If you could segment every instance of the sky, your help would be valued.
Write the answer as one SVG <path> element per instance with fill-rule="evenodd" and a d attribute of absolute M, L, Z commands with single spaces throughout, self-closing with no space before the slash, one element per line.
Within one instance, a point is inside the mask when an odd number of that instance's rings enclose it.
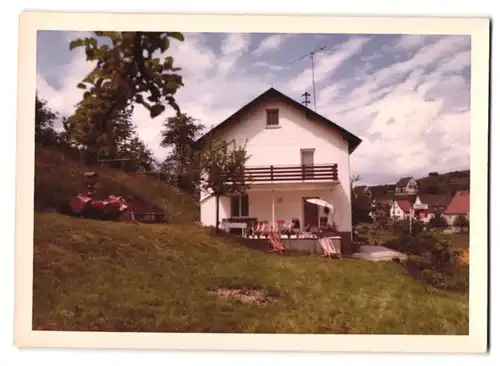
<path fill-rule="evenodd" d="M 184 85 L 176 94 L 176 99 L 183 112 L 197 119 L 209 129 L 221 122 L 251 100 L 272 86 L 301 103 L 304 91 L 313 94 L 311 66 L 311 59 L 304 56 L 321 47 L 326 49 L 315 54 L 316 111 L 364 140 L 351 156 L 351 173 L 360 175 L 360 184 L 376 184 L 395 183 L 402 176 L 422 177 L 433 171 L 440 172 L 469 169 L 470 129 L 470 89 L 471 43 L 470 36 L 353 34 L 188 33 L 184 33 L 185 42 L 173 41 L 166 53 L 174 58 L 174 65 L 182 68 Z M 66 31 L 39 31 L 37 49 L 37 89 L 40 96 L 48 101 L 49 106 L 64 116 L 72 115 L 75 105 L 82 99 L 82 91 L 75 86 L 92 70 L 93 65 L 86 61 L 82 50 L 69 51 L 69 41 L 89 33 Z M 161 127 L 166 117 L 175 113 L 171 109 L 155 119 L 150 118 L 147 110 L 139 106 L 134 113 L 133 120 L 141 137 L 159 160 L 163 159 L 169 151 L 159 147 Z"/>

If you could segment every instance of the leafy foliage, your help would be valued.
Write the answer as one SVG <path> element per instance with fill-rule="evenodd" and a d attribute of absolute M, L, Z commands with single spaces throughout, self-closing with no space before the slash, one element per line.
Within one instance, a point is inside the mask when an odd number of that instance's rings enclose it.
<path fill-rule="evenodd" d="M 169 49 L 171 39 L 184 41 L 183 34 L 176 32 L 94 32 L 96 37 L 107 38 L 112 44 L 99 44 L 97 38 L 89 37 L 74 40 L 70 44 L 70 50 L 80 47 L 84 47 L 87 61 L 97 62 L 95 68 L 77 85 L 81 88 L 87 90 L 84 97 L 95 97 L 102 101 L 106 100 L 115 104 L 117 109 L 121 110 L 132 102 L 140 104 L 149 110 L 152 119 L 161 114 L 165 109 L 165 102 L 179 112 L 180 110 L 174 98 L 174 94 L 183 84 L 182 77 L 175 73 L 181 69 L 174 66 L 174 59 L 170 56 L 166 56 L 162 62 L 160 58 L 153 56 L 159 52 L 163 53 Z"/>
<path fill-rule="evenodd" d="M 126 158 L 131 159 L 136 170 L 143 171 L 153 171 L 155 163 L 152 152 L 139 137 L 135 136 L 123 144 L 119 147 L 118 156 L 120 158 Z"/>
<path fill-rule="evenodd" d="M 443 228 L 448 226 L 448 224 L 445 218 L 440 214 L 435 214 L 429 221 L 429 225 L 436 228 Z"/>
<path fill-rule="evenodd" d="M 84 48 L 87 61 L 94 63 L 94 68 L 77 86 L 85 90 L 83 99 L 77 106 L 75 113 L 67 120 L 66 127 L 71 143 L 84 148 L 87 162 L 93 162 L 101 153 L 112 155 L 117 146 L 118 132 L 129 134 L 121 123 L 129 118 L 133 111 L 135 105 L 140 104 L 149 110 L 152 119 L 164 112 L 167 103 L 179 114 L 180 110 L 173 96 L 183 84 L 181 76 L 175 73 L 181 69 L 174 67 L 172 56 L 166 56 L 163 61 L 157 55 L 166 52 L 172 38 L 183 42 L 183 35 L 175 32 L 94 32 L 95 37 L 87 37 L 74 40 L 70 43 L 70 49 Z M 106 40 L 100 44 L 98 39 Z"/>
<path fill-rule="evenodd" d="M 372 207 L 371 200 L 368 196 L 364 195 L 361 195 L 353 197 L 352 202 L 352 217 L 353 225 L 357 225 L 362 222 L 374 222 L 370 216 L 370 212 L 372 212 Z"/>
<path fill-rule="evenodd" d="M 51 109 L 48 105 L 47 101 L 39 96 L 37 91 L 35 101 L 35 142 L 39 144 L 48 145 L 59 145 L 64 139 L 64 134 L 56 132 L 54 129 L 54 124 L 60 116 L 58 112 Z"/>
<path fill-rule="evenodd" d="M 193 145 L 204 126 L 196 122 L 196 119 L 185 114 L 180 114 L 166 120 L 163 127 L 161 146 L 163 147 L 172 148 L 172 152 L 167 158 L 165 164 L 174 169 L 173 175 L 174 183 L 187 192 L 194 193 L 196 186 L 196 182 L 199 178 L 194 163 L 194 154 Z"/>
<path fill-rule="evenodd" d="M 453 223 L 453 225 L 462 229 L 468 229 L 469 227 L 469 221 L 465 215 L 458 215 L 455 219 Z"/>
<path fill-rule="evenodd" d="M 200 175 L 199 190 L 212 194 L 216 197 L 216 229 L 218 232 L 219 226 L 219 198 L 224 195 L 242 193 L 247 189 L 249 182 L 246 182 L 244 174 L 244 166 L 249 157 L 246 152 L 246 146 L 237 146 L 235 142 L 229 143 L 223 140 L 209 139 L 208 141 L 196 155 L 196 160 Z"/>

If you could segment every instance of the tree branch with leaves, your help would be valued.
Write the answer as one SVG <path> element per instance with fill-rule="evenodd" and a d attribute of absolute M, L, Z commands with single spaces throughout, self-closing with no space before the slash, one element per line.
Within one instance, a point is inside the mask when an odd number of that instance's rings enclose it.
<path fill-rule="evenodd" d="M 122 113 L 133 113 L 135 105 L 139 104 L 149 110 L 151 118 L 155 118 L 165 111 L 165 105 L 169 105 L 179 114 L 180 109 L 176 102 L 174 95 L 183 84 L 182 77 L 176 73 L 180 68 L 174 66 L 172 56 L 161 56 L 168 50 L 171 40 L 184 41 L 183 34 L 175 32 L 95 32 L 93 37 L 80 38 L 70 42 L 70 50 L 76 49 L 80 47 L 84 48 L 87 61 L 95 63 L 94 68 L 77 86 L 85 91 L 82 100 L 77 106 L 75 113 L 68 120 L 69 138 L 74 141 L 82 140 L 82 134 L 88 134 L 94 130 L 92 140 L 104 143 L 110 138 L 109 133 L 113 128 L 116 116 Z"/>
<path fill-rule="evenodd" d="M 196 155 L 200 174 L 199 189 L 203 192 L 213 195 L 216 199 L 216 231 L 219 232 L 219 207 L 220 197 L 232 194 L 242 194 L 247 190 L 250 182 L 246 180 L 245 173 L 245 165 L 249 158 L 246 151 L 246 145 L 238 146 L 234 141 L 230 142 L 214 139 L 210 139 Z"/>

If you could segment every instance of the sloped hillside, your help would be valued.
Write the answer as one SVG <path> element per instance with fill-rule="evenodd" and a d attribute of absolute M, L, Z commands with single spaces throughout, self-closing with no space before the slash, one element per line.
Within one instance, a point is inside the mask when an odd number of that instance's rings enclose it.
<path fill-rule="evenodd" d="M 35 210 L 44 211 L 57 209 L 62 201 L 80 192 L 85 191 L 84 172 L 89 171 L 97 171 L 100 175 L 99 182 L 100 186 L 95 198 L 104 198 L 111 194 L 121 195 L 129 202 L 149 202 L 166 211 L 170 222 L 190 222 L 197 221 L 199 214 L 197 201 L 193 198 L 175 188 L 153 178 L 145 176 L 139 176 L 123 173 L 118 170 L 96 166 L 88 167 L 55 149 L 37 147 L 35 154 Z"/>
<path fill-rule="evenodd" d="M 239 239 L 215 234 L 210 230 L 193 224 L 196 208 L 193 200 L 162 183 L 146 178 L 133 177 L 114 171 L 100 170 L 103 195 L 113 192 L 129 197 L 156 202 L 170 212 L 173 221 L 167 224 L 136 224 L 124 222 L 110 222 L 69 217 L 53 211 L 60 197 L 78 192 L 82 174 L 87 168 L 56 152 L 42 149 L 37 151 L 36 204 L 34 236 L 33 330 L 184 332 L 351 333 L 416 334 L 468 334 L 468 302 L 466 294 L 440 291 L 410 278 L 400 265 L 393 263 L 376 263 L 352 259 L 330 260 L 316 256 L 269 253 L 261 247 L 249 248 Z"/>

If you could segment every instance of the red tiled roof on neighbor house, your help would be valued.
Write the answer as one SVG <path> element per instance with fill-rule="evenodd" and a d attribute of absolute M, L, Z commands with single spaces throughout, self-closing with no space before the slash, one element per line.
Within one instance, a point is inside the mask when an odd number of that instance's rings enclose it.
<path fill-rule="evenodd" d="M 453 198 L 444 213 L 446 215 L 463 215 L 469 213 L 470 201 L 470 197 L 469 192 L 465 191 L 458 191 Z"/>
<path fill-rule="evenodd" d="M 412 205 L 409 201 L 405 200 L 396 200 L 397 203 L 400 208 L 405 212 L 410 212 Z"/>

